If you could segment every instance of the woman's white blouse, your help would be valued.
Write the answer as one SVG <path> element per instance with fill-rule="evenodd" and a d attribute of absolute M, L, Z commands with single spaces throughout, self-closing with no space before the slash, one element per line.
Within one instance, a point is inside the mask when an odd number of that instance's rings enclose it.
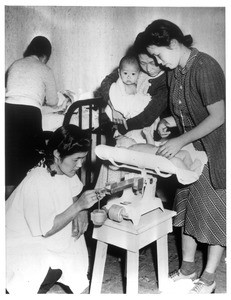
<path fill-rule="evenodd" d="M 83 185 L 77 176 L 70 178 L 65 175 L 55 175 L 53 178 L 45 168 L 39 167 L 32 169 L 6 202 L 6 248 L 7 262 L 6 266 L 7 270 L 7 290 L 11 293 L 33 294 L 37 292 L 49 268 L 60 268 L 63 272 L 61 282 L 70 286 L 73 292 L 79 293 L 88 286 L 87 274 L 88 266 L 88 253 L 83 235 L 76 242 L 72 236 L 72 224 L 70 223 L 56 234 L 46 238 L 42 237 L 52 228 L 55 216 L 67 209 L 73 202 L 73 197 L 77 195 L 81 192 Z"/>
<path fill-rule="evenodd" d="M 35 56 L 30 56 L 25 58 L 17 60 L 12 64 L 8 70 L 7 82 L 6 93 L 6 103 L 24 105 L 28 105 L 40 108 L 43 105 L 46 100 L 46 104 L 52 106 L 56 105 L 58 101 L 56 84 L 54 76 L 52 70 L 45 64 L 39 61 L 39 59 Z"/>

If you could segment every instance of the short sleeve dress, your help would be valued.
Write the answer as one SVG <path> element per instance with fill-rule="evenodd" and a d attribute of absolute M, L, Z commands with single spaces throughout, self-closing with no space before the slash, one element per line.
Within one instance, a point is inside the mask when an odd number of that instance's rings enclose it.
<path fill-rule="evenodd" d="M 32 169 L 6 202 L 6 267 L 7 273 L 6 284 L 6 288 L 10 294 L 36 294 L 50 267 L 54 269 L 58 268 L 62 270 L 61 282 L 69 286 L 74 293 L 81 293 L 89 284 L 87 277 L 88 265 L 88 255 L 85 240 L 83 234 L 76 242 L 72 236 L 72 225 L 71 223 L 55 234 L 46 238 L 43 237 L 53 226 L 54 217 L 68 208 L 73 202 L 73 197 L 77 195 L 81 192 L 83 185 L 77 176 L 70 178 L 64 175 L 56 175 L 52 177 L 46 168 L 41 166 Z"/>
<path fill-rule="evenodd" d="M 198 241 L 202 243 L 225 246 L 226 244 L 226 189 L 215 189 L 211 180 L 211 161 L 213 158 L 207 153 L 210 162 L 204 168 L 203 172 L 198 181 L 188 186 L 177 190 L 174 205 L 177 215 L 174 219 L 174 226 L 183 226 L 185 233 L 193 237 Z M 216 62 L 212 67 L 209 62 L 211 58 L 201 53 L 193 47 L 191 53 L 184 69 L 176 68 L 173 72 L 173 77 L 172 82 L 174 87 L 171 88 L 171 107 L 172 113 L 181 132 L 187 132 L 194 128 L 197 124 L 194 115 L 200 114 L 200 110 L 203 111 L 206 106 L 215 102 L 219 99 L 224 99 L 223 83 L 222 76 L 215 76 L 220 72 L 220 68 Z M 192 71 L 199 53 L 208 69 L 200 71 L 209 81 L 208 85 L 201 79 L 201 75 L 193 76 Z M 198 150 L 202 150 L 206 151 L 203 138 L 194 142 L 194 147 Z M 190 96 L 190 104 L 187 96 L 187 92 Z M 200 101 L 196 100 L 199 94 L 200 96 Z M 210 147 L 216 147 L 211 142 Z M 196 103 L 192 109 L 193 101 Z M 186 78 L 190 78 L 188 81 Z"/>

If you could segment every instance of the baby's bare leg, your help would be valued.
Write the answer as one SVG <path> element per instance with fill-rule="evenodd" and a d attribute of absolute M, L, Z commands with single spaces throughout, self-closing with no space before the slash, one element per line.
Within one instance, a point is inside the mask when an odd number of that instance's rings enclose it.
<path fill-rule="evenodd" d="M 191 166 L 191 170 L 196 172 L 200 174 L 201 173 L 201 169 L 202 163 L 199 159 L 195 159 L 192 165 Z"/>
<path fill-rule="evenodd" d="M 158 149 L 159 148 L 151 144 L 137 143 L 139 144 L 135 144 L 129 147 L 128 149 L 133 150 L 140 152 L 146 153 L 155 154 Z"/>
<path fill-rule="evenodd" d="M 121 135 L 121 137 L 120 135 L 117 139 L 116 137 L 116 146 L 122 148 L 128 148 L 132 145 L 136 144 L 136 141 L 134 139 L 126 137 L 126 136 Z"/>
<path fill-rule="evenodd" d="M 189 170 L 190 169 L 192 164 L 193 164 L 193 161 L 190 154 L 187 150 L 180 150 L 175 156 L 175 157 L 180 159 L 186 166 Z"/>
<path fill-rule="evenodd" d="M 170 159 L 169 159 L 177 168 L 186 170 L 190 170 L 190 169 L 184 162 L 184 161 L 179 158 L 175 156 L 176 157 L 174 157 Z"/>
<path fill-rule="evenodd" d="M 180 162 L 175 160 L 173 163 L 178 165 L 179 168 L 181 165 L 181 168 L 186 169 L 193 171 L 197 171 L 201 166 L 201 164 L 202 164 L 200 160 L 196 159 L 193 161 L 190 154 L 187 150 L 180 150 L 173 159 L 179 159 L 181 160 L 181 164 Z M 184 164 L 184 168 L 183 166 Z"/>

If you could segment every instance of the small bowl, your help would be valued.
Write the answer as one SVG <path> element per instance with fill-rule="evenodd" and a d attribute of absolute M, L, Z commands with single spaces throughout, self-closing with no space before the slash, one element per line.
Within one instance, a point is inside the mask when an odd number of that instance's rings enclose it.
<path fill-rule="evenodd" d="M 97 209 L 92 212 L 91 213 L 91 219 L 94 225 L 99 226 L 103 225 L 107 218 L 107 214 L 105 210 L 101 209 Z"/>

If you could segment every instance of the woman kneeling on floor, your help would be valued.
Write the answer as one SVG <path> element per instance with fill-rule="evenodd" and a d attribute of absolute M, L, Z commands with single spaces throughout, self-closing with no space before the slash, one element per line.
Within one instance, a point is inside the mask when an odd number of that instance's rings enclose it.
<path fill-rule="evenodd" d="M 69 286 L 73 293 L 81 293 L 89 284 L 87 277 L 88 265 L 88 254 L 83 234 L 86 230 L 88 225 L 87 209 L 95 204 L 99 198 L 94 190 L 88 190 L 80 195 L 83 185 L 76 174 L 88 152 L 90 148 L 90 141 L 86 132 L 73 125 L 67 125 L 56 130 L 47 145 L 44 160 L 30 171 L 6 202 L 6 238 L 7 272 L 6 289 L 11 294 L 28 294 L 45 293 L 58 281 L 65 285 Z M 74 236 L 72 232 L 72 220 L 76 222 L 77 229 Z"/>

